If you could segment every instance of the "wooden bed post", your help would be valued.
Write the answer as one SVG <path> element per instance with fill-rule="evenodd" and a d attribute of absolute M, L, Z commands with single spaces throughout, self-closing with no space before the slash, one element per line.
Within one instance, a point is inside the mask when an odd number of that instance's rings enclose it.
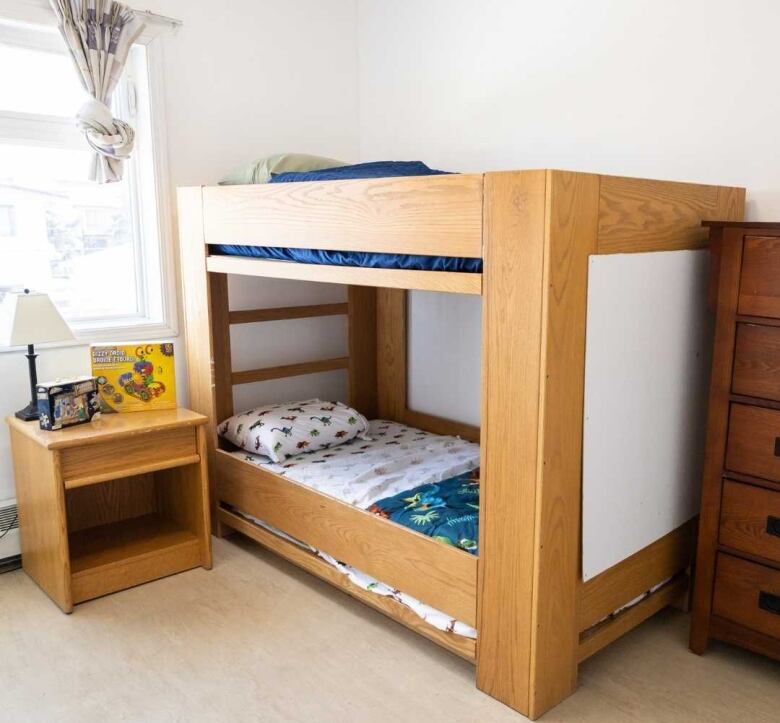
<path fill-rule="evenodd" d="M 478 572 L 478 604 L 477 687 L 524 714 L 529 714 L 533 598 L 534 540 L 538 446 L 542 296 L 544 253 L 546 175 L 544 171 L 484 174 L 482 370 L 480 548 Z"/>
<path fill-rule="evenodd" d="M 588 268 L 590 255 L 597 252 L 600 186 L 600 176 L 548 170 L 547 177 L 547 228 L 544 294 L 540 422 L 539 426 L 541 455 L 537 462 L 534 592 L 529 705 L 529 715 L 536 719 L 576 689 L 579 654 L 579 622 L 578 609 L 581 575 L 581 531 L 582 453 Z"/>
<path fill-rule="evenodd" d="M 371 420 L 377 416 L 377 289 L 372 287 L 356 286 L 348 286 L 348 330 L 349 364 L 348 368 L 349 382 L 349 404 Z"/>
<path fill-rule="evenodd" d="M 186 303 L 183 316 L 187 354 L 189 407 L 209 417 L 206 427 L 206 447 L 208 457 L 212 528 L 219 534 L 220 528 L 215 508 L 217 498 L 215 491 L 217 467 L 215 457 L 217 441 L 216 424 L 233 414 L 227 275 L 207 272 L 206 267 L 207 248 L 204 235 L 202 187 L 178 188 L 178 207 L 180 255 L 183 297 Z"/>
<path fill-rule="evenodd" d="M 485 174 L 483 338 L 482 483 L 477 675 L 477 687 L 534 719 L 575 690 L 579 639 L 578 620 L 582 419 L 588 255 L 596 250 L 599 189 L 598 176 L 550 171 Z"/>
<path fill-rule="evenodd" d="M 403 422 L 405 418 L 407 395 L 407 326 L 406 322 L 407 306 L 407 291 L 402 289 L 378 288 L 377 293 L 377 349 L 378 369 L 377 373 L 378 405 L 377 413 L 380 418 Z"/>

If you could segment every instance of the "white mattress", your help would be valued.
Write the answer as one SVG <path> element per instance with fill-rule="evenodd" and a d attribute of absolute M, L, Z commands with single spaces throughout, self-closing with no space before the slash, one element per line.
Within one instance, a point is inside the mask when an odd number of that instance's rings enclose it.
<path fill-rule="evenodd" d="M 436 435 L 395 422 L 383 420 L 371 420 L 368 432 L 371 441 L 356 439 L 333 448 L 300 455 L 282 463 L 274 463 L 267 457 L 243 451 L 233 452 L 235 456 L 364 510 L 380 499 L 426 484 L 438 482 L 477 468 L 479 464 L 479 445 L 455 437 Z"/>

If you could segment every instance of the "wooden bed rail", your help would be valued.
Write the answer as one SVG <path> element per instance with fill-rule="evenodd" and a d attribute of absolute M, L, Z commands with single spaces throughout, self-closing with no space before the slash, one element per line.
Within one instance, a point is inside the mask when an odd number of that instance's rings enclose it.
<path fill-rule="evenodd" d="M 380 288 L 412 289 L 478 295 L 482 294 L 482 274 L 477 273 L 377 268 L 304 264 L 262 259 L 220 255 L 206 255 L 205 260 L 207 272 L 219 273 L 327 283 Z"/>
<path fill-rule="evenodd" d="M 231 373 L 231 384 L 235 385 L 251 383 L 291 377 L 349 368 L 349 356 L 337 358 L 320 360 L 247 370 Z"/>
<path fill-rule="evenodd" d="M 349 314 L 349 303 L 332 303 L 327 304 L 264 308 L 232 311 L 228 311 L 228 324 L 233 325 L 295 319 Z M 240 371 L 231 371 L 231 385 L 245 384 L 349 368 L 349 356 L 336 358 L 273 366 Z"/>
<path fill-rule="evenodd" d="M 476 641 L 470 638 L 439 630 L 425 621 L 409 608 L 390 597 L 386 597 L 367 590 L 351 582 L 350 578 L 313 553 L 306 550 L 271 533 L 224 508 L 219 508 L 218 519 L 230 529 L 247 536 L 294 564 L 328 582 L 348 594 L 471 663 L 475 664 L 476 650 Z"/>
<path fill-rule="evenodd" d="M 397 177 L 370 179 L 230 186 L 208 186 L 202 188 L 203 239 L 206 244 L 232 244 L 442 256 L 480 258 L 482 254 L 483 206 L 483 173 L 415 177 Z"/>
<path fill-rule="evenodd" d="M 229 312 L 229 321 L 230 325 L 249 323 L 329 316 L 334 315 L 346 315 L 348 311 L 348 303 L 332 303 L 328 304 L 265 308 L 249 310 L 238 310 Z"/>
<path fill-rule="evenodd" d="M 473 626 L 476 621 L 476 590 L 478 558 L 451 545 L 444 545 L 431 538 L 240 459 L 220 449 L 216 456 L 216 473 L 219 479 L 220 501 L 257 518 L 365 573 Z"/>

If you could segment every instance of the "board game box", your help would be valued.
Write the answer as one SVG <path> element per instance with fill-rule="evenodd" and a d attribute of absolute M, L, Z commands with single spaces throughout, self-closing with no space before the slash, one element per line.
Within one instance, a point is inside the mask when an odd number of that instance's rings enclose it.
<path fill-rule="evenodd" d="M 174 354 L 173 343 L 140 344 L 105 346 L 91 346 L 92 373 L 97 379 L 101 408 L 105 412 L 128 412 L 172 409 L 176 407 Z"/>
<path fill-rule="evenodd" d="M 90 422 L 92 418 L 100 409 L 95 378 L 90 377 L 82 377 L 75 379 L 37 383 L 36 396 L 40 428 L 46 430 L 57 430 L 67 426 Z"/>

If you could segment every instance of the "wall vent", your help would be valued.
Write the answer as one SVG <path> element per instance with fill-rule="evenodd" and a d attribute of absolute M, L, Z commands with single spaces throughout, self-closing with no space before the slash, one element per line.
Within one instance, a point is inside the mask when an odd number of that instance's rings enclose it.
<path fill-rule="evenodd" d="M 0 502 L 0 565 L 5 560 L 19 556 L 21 551 L 20 548 L 19 527 L 18 512 L 17 505 L 13 502 Z"/>

